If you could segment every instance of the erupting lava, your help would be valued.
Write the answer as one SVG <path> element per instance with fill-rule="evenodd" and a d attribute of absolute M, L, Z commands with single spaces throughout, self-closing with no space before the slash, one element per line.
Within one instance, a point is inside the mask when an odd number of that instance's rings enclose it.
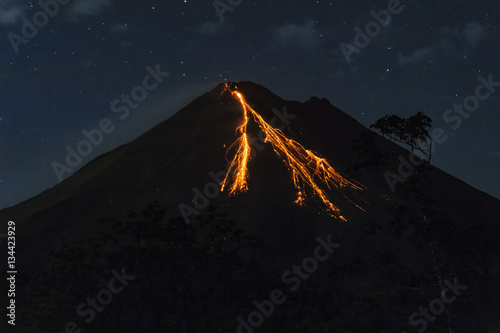
<path fill-rule="evenodd" d="M 284 161 L 288 168 L 295 188 L 297 192 L 296 204 L 303 205 L 306 199 L 305 190 L 308 185 L 313 192 L 323 203 L 329 213 L 342 220 L 347 221 L 341 214 L 340 209 L 331 202 L 324 190 L 318 186 L 317 181 L 325 184 L 330 190 L 332 185 L 345 196 L 353 204 L 364 211 L 365 210 L 355 203 L 344 193 L 344 189 L 364 190 L 364 186 L 355 184 L 345 179 L 329 164 L 327 160 L 318 156 L 311 151 L 306 149 L 298 142 L 285 136 L 282 131 L 271 126 L 246 102 L 242 94 L 235 87 L 234 91 L 227 82 L 225 89 L 221 94 L 228 91 L 240 101 L 243 111 L 243 122 L 236 130 L 240 137 L 228 148 L 228 151 L 237 146 L 236 153 L 221 184 L 221 190 L 223 192 L 231 179 L 232 184 L 229 188 L 229 195 L 234 195 L 248 190 L 247 180 L 249 176 L 248 166 L 247 165 L 251 155 L 251 150 L 247 133 L 247 126 L 250 120 L 249 113 L 265 135 L 265 142 L 270 142 L 277 155 Z"/>

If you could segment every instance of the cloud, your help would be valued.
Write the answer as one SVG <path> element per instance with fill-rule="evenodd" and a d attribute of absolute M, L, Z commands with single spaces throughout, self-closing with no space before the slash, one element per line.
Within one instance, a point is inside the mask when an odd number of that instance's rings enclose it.
<path fill-rule="evenodd" d="M 487 28 L 474 20 L 470 22 L 467 22 L 463 28 L 457 27 L 440 27 L 435 35 L 435 41 L 429 45 L 417 49 L 409 55 L 399 56 L 398 65 L 411 65 L 420 63 L 427 60 L 435 61 L 438 58 L 448 58 L 455 56 L 460 56 L 469 52 L 481 42 L 485 40 L 487 35 Z"/>
<path fill-rule="evenodd" d="M 71 9 L 71 13 L 76 16 L 93 16 L 98 14 L 111 5 L 111 0 L 76 0 L 73 5 Z"/>
<path fill-rule="evenodd" d="M 18 22 L 26 11 L 28 10 L 28 7 L 22 4 L 9 0 L 0 0 L 0 24 L 5 25 L 12 25 Z"/>
<path fill-rule="evenodd" d="M 32 16 L 35 11 L 40 11 L 41 9 L 38 4 L 35 5 L 30 8 L 26 3 L 26 1 L 21 2 L 16 0 L 0 0 L 0 25 L 13 25 L 19 23 L 24 14 L 30 17 L 28 12 L 33 10 Z M 78 18 L 82 16 L 93 16 L 98 14 L 111 5 L 111 0 L 73 0 L 70 4 L 70 16 L 72 16 L 74 21 L 78 21 Z"/>
<path fill-rule="evenodd" d="M 281 46 L 291 45 L 300 47 L 309 48 L 314 48 L 318 46 L 320 42 L 319 34 L 315 30 L 315 22 L 312 20 L 308 20 L 305 24 L 301 25 L 292 24 L 288 24 L 275 28 L 273 35 L 275 43 Z"/>
<path fill-rule="evenodd" d="M 130 26 L 126 23 L 124 24 L 113 24 L 115 25 L 111 26 L 110 31 L 112 33 L 124 33 L 129 31 L 130 30 Z"/>
<path fill-rule="evenodd" d="M 203 24 L 197 29 L 197 33 L 204 35 L 214 36 L 223 32 L 224 28 L 223 23 L 221 22 L 207 22 Z"/>
<path fill-rule="evenodd" d="M 431 46 L 432 47 L 423 47 L 416 50 L 410 55 L 408 56 L 401 56 L 398 61 L 399 66 L 400 65 L 407 65 L 416 64 L 421 62 L 432 57 L 433 56 L 435 47 Z"/>
<path fill-rule="evenodd" d="M 463 30 L 463 36 L 466 43 L 470 46 L 475 46 L 484 39 L 485 35 L 485 30 L 486 30 L 481 24 L 476 21 L 472 21 L 467 23 Z"/>

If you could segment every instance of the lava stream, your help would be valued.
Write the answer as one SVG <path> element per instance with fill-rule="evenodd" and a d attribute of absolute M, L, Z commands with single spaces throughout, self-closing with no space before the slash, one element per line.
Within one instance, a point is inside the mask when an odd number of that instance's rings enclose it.
<path fill-rule="evenodd" d="M 236 153 L 231 163 L 225 178 L 221 184 L 221 190 L 223 192 L 229 180 L 233 180 L 229 190 L 229 196 L 249 190 L 247 182 L 249 175 L 247 164 L 250 158 L 251 150 L 246 132 L 250 113 L 265 135 L 265 142 L 270 142 L 275 152 L 285 163 L 290 173 L 294 186 L 297 191 L 296 203 L 303 206 L 306 198 L 305 191 L 307 185 L 311 188 L 316 196 L 323 202 L 330 214 L 345 221 L 339 208 L 332 203 L 324 190 L 317 185 L 316 179 L 325 184 L 331 190 L 331 185 L 342 193 L 346 199 L 362 210 L 365 210 L 355 203 L 344 193 L 344 189 L 364 190 L 364 186 L 355 184 L 345 179 L 329 164 L 327 160 L 318 156 L 311 151 L 306 149 L 295 140 L 287 138 L 282 131 L 271 126 L 247 103 L 240 92 L 233 90 L 226 83 L 226 88 L 221 94 L 228 91 L 239 100 L 243 109 L 243 124 L 238 127 L 239 138 L 229 147 L 228 151 L 237 146 Z"/>

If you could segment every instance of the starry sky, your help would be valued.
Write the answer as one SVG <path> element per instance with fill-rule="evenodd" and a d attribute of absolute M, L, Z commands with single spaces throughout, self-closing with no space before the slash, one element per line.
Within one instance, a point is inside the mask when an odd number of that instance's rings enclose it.
<path fill-rule="evenodd" d="M 83 160 L 76 169 L 103 153 L 130 141 L 173 114 L 192 100 L 221 82 L 249 80 L 261 84 L 285 99 L 305 101 L 312 96 L 324 97 L 367 127 L 388 113 L 407 117 L 421 110 L 433 119 L 433 128 L 443 128 L 448 139 L 436 146 L 432 159 L 435 166 L 500 199 L 500 84 L 481 100 L 476 110 L 461 117 L 460 125 L 443 120 L 444 113 L 474 95 L 482 77 L 500 83 L 500 0 L 401 1 L 399 5 L 396 0 L 322 1 L 269 0 L 257 2 L 248 0 L 195 1 L 191 0 L 154 1 L 104 0 L 60 0 L 56 7 L 53 0 L 31 1 L 0 0 L 0 208 L 4 208 L 33 196 L 57 184 L 59 180 L 51 166 L 54 161 L 64 163 L 67 145 L 74 147 L 84 138 L 82 131 L 96 129 L 104 118 L 113 119 L 114 128 Z M 153 88 L 120 120 L 111 107 L 112 103 L 133 91 L 152 70 L 163 74 L 147 82 Z M 390 19 L 382 16 L 374 26 L 375 16 L 382 11 L 389 12 Z M 360 39 L 354 40 L 359 31 L 369 34 L 368 41 Z M 114 106 L 126 106 L 123 101 Z"/>

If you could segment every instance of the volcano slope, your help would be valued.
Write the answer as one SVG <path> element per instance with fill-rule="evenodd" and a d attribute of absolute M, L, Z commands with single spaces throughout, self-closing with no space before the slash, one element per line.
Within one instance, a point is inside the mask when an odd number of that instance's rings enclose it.
<path fill-rule="evenodd" d="M 33 198 L 0 212 L 1 221 L 16 221 L 18 282 L 16 329 L 20 332 L 52 331 L 133 332 L 152 330 L 190 332 L 284 332 L 398 332 L 405 331 L 498 332 L 499 295 L 499 239 L 500 201 L 431 166 L 416 169 L 392 192 L 383 176 L 386 171 L 397 172 L 400 162 L 398 155 L 408 156 L 408 151 L 375 134 L 325 100 L 314 97 L 304 103 L 284 100 L 259 85 L 250 82 L 230 83 L 230 90 L 238 91 L 260 116 L 292 139 L 323 157 L 344 177 L 364 187 L 348 193 L 351 201 L 334 188 L 322 187 L 347 221 L 333 217 L 307 187 L 305 205 L 295 205 L 296 195 L 287 165 L 264 140 L 259 127 L 251 117 L 246 130 L 252 144 L 252 158 L 248 165 L 248 190 L 231 197 L 218 190 L 235 151 L 228 149 L 238 137 L 236 130 L 244 121 L 241 104 L 222 83 L 135 140 L 93 160 L 65 181 Z M 104 291 L 116 273 L 125 271 L 132 277 L 117 294 Z"/>

